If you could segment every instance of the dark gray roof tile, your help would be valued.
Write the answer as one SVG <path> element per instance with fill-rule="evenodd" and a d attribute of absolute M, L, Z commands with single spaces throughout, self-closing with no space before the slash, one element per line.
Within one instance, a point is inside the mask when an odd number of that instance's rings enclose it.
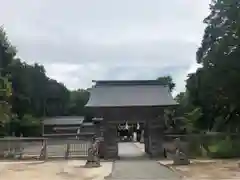
<path fill-rule="evenodd" d="M 122 84 L 122 86 L 119 82 L 117 85 L 113 83 L 109 83 L 106 85 L 104 85 L 105 82 L 100 85 L 98 87 L 98 85 L 90 89 L 90 98 L 87 104 L 86 103 L 86 107 L 115 107 L 138 106 L 166 106 L 175 105 L 177 104 L 173 98 L 170 92 L 168 87 L 161 85 L 157 85 L 153 83 L 155 82 L 151 82 L 152 84 L 145 85 L 147 84 L 140 85 L 139 82 L 136 86 L 136 82 L 134 85 L 128 84 Z"/>
<path fill-rule="evenodd" d="M 84 119 L 84 116 L 63 116 L 61 117 L 57 117 L 45 118 L 43 121 L 44 125 L 76 125 L 80 124 L 79 125 L 83 123 Z"/>

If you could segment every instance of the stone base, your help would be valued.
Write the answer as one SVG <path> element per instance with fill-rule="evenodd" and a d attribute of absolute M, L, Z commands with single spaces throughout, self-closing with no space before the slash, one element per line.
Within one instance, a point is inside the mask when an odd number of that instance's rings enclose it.
<path fill-rule="evenodd" d="M 100 163 L 101 162 L 93 162 L 87 161 L 84 167 L 89 168 L 96 168 L 101 166 Z"/>
<path fill-rule="evenodd" d="M 114 160 L 112 161 L 116 160 L 120 160 L 120 156 L 104 156 L 104 160 Z"/>
<path fill-rule="evenodd" d="M 182 159 L 177 158 L 173 159 L 173 165 L 189 165 L 190 164 L 190 160 L 188 159 Z"/>

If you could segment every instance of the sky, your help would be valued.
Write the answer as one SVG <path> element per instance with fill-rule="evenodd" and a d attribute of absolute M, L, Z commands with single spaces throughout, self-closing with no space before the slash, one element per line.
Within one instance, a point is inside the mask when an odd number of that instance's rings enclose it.
<path fill-rule="evenodd" d="M 203 20 L 209 13 L 209 6 L 210 0 L 173 0 L 169 1 L 163 0 L 73 0 L 69 1 L 63 0 L 43 0 L 39 1 L 29 0 L 1 0 L 0 25 L 3 25 L 8 34 L 10 41 L 18 49 L 18 55 L 23 60 L 31 64 L 36 62 L 44 65 L 48 76 L 55 79 L 60 82 L 64 83 L 69 89 L 88 88 L 92 85 L 92 80 L 130 80 L 137 79 L 141 80 L 150 79 L 155 79 L 160 76 L 171 75 L 176 85 L 176 87 L 173 93 L 175 95 L 179 92 L 184 91 L 187 74 L 195 71 L 198 66 L 196 63 L 195 56 L 197 49 L 200 45 L 205 27 Z"/>

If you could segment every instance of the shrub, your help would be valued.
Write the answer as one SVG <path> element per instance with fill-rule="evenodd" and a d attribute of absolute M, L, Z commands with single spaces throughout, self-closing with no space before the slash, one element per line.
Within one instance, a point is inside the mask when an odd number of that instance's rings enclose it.
<path fill-rule="evenodd" d="M 31 115 L 24 115 L 22 119 L 21 118 L 20 127 L 22 133 L 23 131 L 23 135 L 26 136 L 40 136 L 41 134 L 41 123 L 40 119 L 36 118 Z"/>
<path fill-rule="evenodd" d="M 217 142 L 209 146 L 209 156 L 213 158 L 230 158 L 237 157 L 239 154 L 240 146 L 238 142 L 239 141 L 233 140 L 228 136 L 223 140 Z"/>

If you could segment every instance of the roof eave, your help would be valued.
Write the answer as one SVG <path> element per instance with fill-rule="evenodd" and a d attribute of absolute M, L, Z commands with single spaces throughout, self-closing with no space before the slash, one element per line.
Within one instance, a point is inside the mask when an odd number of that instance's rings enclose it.
<path fill-rule="evenodd" d="M 171 104 L 167 105 L 129 105 L 115 106 L 105 105 L 107 106 L 101 105 L 102 106 L 92 105 L 87 105 L 84 107 L 89 108 L 124 108 L 139 107 L 170 107 L 177 106 L 180 104 Z"/>

